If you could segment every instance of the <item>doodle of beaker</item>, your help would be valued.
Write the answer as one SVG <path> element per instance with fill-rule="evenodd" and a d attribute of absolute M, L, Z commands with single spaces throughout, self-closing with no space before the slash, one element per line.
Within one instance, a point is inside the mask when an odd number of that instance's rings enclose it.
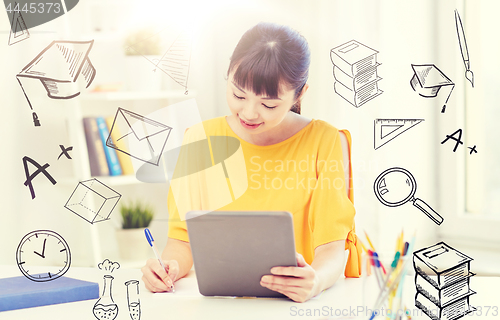
<path fill-rule="evenodd" d="M 139 289 L 139 281 L 135 280 L 132 280 L 125 282 L 125 284 L 127 288 L 127 299 L 129 311 L 130 316 L 132 320 L 140 320 L 141 310 L 140 311 Z"/>
<path fill-rule="evenodd" d="M 399 206 L 408 202 L 412 202 L 414 206 L 418 208 L 430 218 L 434 222 L 439 225 L 443 222 L 444 219 L 426 203 L 422 200 L 418 198 L 415 198 L 415 194 L 417 186 L 416 180 L 408 170 L 399 167 L 395 167 L 386 170 L 378 176 L 374 183 L 374 191 L 377 198 L 384 205 L 391 207 Z"/>
<path fill-rule="evenodd" d="M 93 308 L 93 313 L 96 318 L 100 320 L 104 320 L 105 319 L 109 320 L 113 320 L 117 317 L 118 311 L 118 307 L 115 303 L 112 297 L 112 282 L 114 278 L 110 275 L 104 275 L 104 288 L 102 297 L 97 301 Z"/>

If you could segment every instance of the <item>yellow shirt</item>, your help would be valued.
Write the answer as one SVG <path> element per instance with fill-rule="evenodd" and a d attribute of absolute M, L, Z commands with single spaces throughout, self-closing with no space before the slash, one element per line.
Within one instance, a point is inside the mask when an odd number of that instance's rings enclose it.
<path fill-rule="evenodd" d="M 348 233 L 354 229 L 355 208 L 347 195 L 344 178 L 344 170 L 342 158 L 342 151 L 339 132 L 336 128 L 321 120 L 312 120 L 307 126 L 291 137 L 279 143 L 267 146 L 256 146 L 241 139 L 232 131 L 224 116 L 202 122 L 206 136 L 227 136 L 236 138 L 240 141 L 244 157 L 248 182 L 247 188 L 242 195 L 218 210 L 231 211 L 289 211 L 293 217 L 296 251 L 303 255 L 308 265 L 314 260 L 314 250 L 317 246 L 338 240 L 348 239 Z M 168 195 L 169 227 L 168 236 L 183 241 L 189 241 L 185 221 L 181 221 L 171 188 Z M 203 198 L 203 190 L 195 190 L 189 193 Z M 185 135 L 184 142 L 190 141 L 190 128 Z M 190 210 L 208 210 L 199 204 L 200 207 L 191 207 Z M 199 189 L 201 184 L 189 187 Z M 189 203 L 204 203 L 202 201 Z"/>

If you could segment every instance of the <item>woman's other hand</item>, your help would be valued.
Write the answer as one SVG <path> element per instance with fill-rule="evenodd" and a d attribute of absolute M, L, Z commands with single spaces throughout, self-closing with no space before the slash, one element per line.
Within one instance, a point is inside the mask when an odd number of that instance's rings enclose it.
<path fill-rule="evenodd" d="M 291 299 L 296 302 L 305 302 L 319 293 L 319 279 L 317 273 L 310 265 L 306 263 L 302 255 L 296 252 L 297 267 L 273 267 L 271 270 L 272 275 L 266 275 L 261 278 L 260 284 L 268 289 L 282 293 Z"/>

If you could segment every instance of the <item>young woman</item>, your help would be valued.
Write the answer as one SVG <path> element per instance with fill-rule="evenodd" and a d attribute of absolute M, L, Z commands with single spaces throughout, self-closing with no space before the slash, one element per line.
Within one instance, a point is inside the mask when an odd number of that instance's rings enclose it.
<path fill-rule="evenodd" d="M 354 206 L 346 191 L 339 131 L 324 121 L 310 119 L 300 115 L 301 101 L 308 88 L 307 84 L 310 54 L 307 42 L 299 33 L 287 27 L 269 23 L 259 23 L 244 34 L 235 49 L 231 58 L 228 73 L 226 98 L 232 115 L 208 120 L 202 123 L 206 136 L 228 136 L 237 138 L 242 146 L 248 178 L 248 186 L 245 193 L 220 210 L 265 210 L 288 211 L 293 215 L 297 262 L 297 267 L 273 267 L 270 275 L 262 276 L 261 285 L 284 294 L 294 301 L 304 302 L 333 285 L 345 268 L 346 276 L 359 276 L 359 251 L 354 230 Z M 169 237 L 162 255 L 166 270 L 154 259 L 149 259 L 142 269 L 144 283 L 149 290 L 155 292 L 170 291 L 174 281 L 186 276 L 193 264 L 185 223 L 179 216 L 179 211 L 170 190 L 168 199 L 169 219 Z M 204 210 L 202 201 L 190 200 L 191 210 Z M 189 128 L 185 135 L 185 141 L 189 141 L 193 130 Z M 345 249 L 351 250 L 347 265 L 345 261 Z M 203 190 L 196 190 L 196 194 L 203 196 Z"/>

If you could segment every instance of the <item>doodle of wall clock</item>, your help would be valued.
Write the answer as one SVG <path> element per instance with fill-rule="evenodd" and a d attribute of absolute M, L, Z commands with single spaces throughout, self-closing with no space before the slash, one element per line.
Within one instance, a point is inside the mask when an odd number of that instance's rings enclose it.
<path fill-rule="evenodd" d="M 68 271 L 71 261 L 71 255 L 69 247 L 65 240 L 56 232 L 48 230 L 36 230 L 25 235 L 21 240 L 17 249 L 16 255 L 17 265 L 21 271 L 28 279 L 39 282 L 51 281 L 60 277 Z"/>

